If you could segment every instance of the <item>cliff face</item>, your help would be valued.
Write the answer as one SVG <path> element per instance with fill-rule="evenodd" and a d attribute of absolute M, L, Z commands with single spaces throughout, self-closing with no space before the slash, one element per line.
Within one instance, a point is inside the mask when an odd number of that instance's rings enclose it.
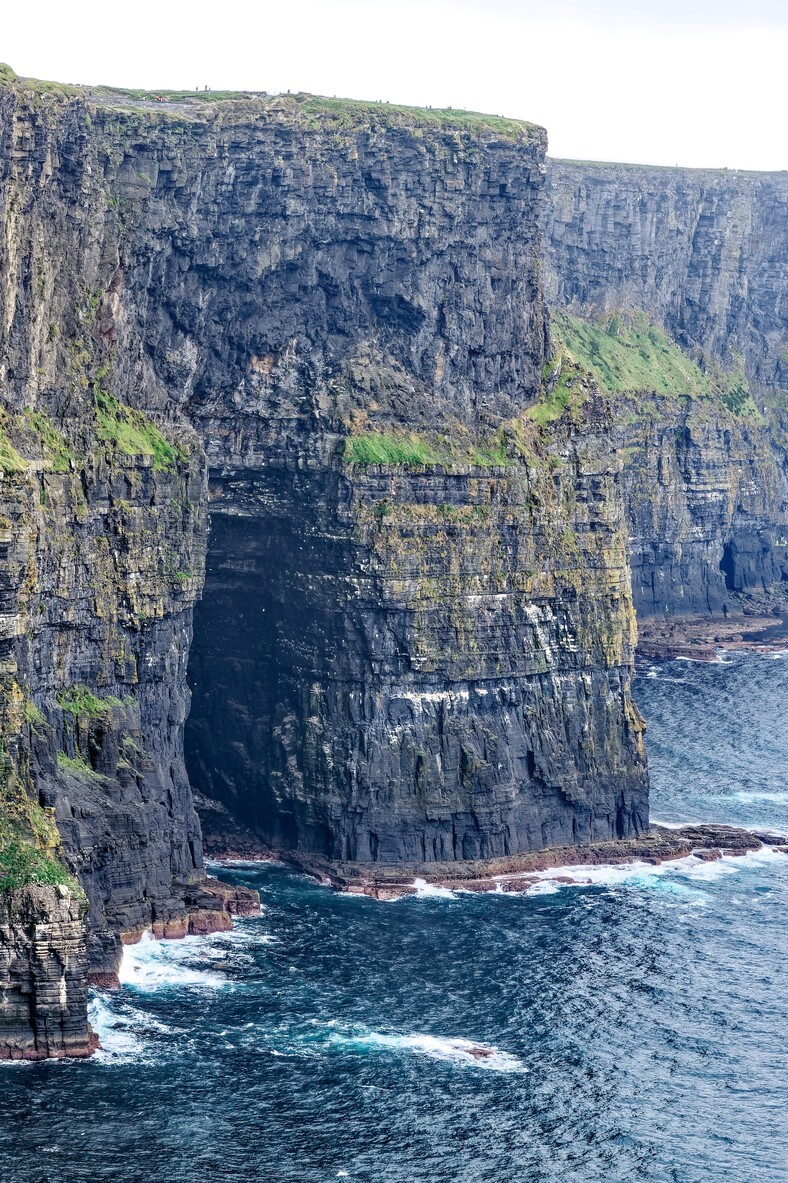
<path fill-rule="evenodd" d="M 193 782 L 275 845 L 344 860 L 424 862 L 494 857 L 554 844 L 635 833 L 647 824 L 647 788 L 639 720 L 628 693 L 634 638 L 620 491 L 606 445 L 611 420 L 602 401 L 591 398 L 577 421 L 545 447 L 532 423 L 528 451 L 489 467 L 469 464 L 410 472 L 378 466 L 319 473 L 277 457 L 255 473 L 232 471 L 214 481 L 214 522 L 204 601 L 200 604 L 190 671 L 195 692 L 186 737 Z"/>
<path fill-rule="evenodd" d="M 0 996 L 3 1012 L 0 1028 L 0 1059 L 85 1058 L 96 1045 L 85 1019 L 87 996 L 84 900 L 63 885 L 56 887 L 30 886 L 12 895 L 0 894 Z"/>
<path fill-rule="evenodd" d="M 544 390 L 545 330 L 539 257 L 544 133 L 509 121 L 286 97 L 219 103 L 59 91 L 7 79 L 0 90 L 3 317 L 0 323 L 4 771 L 0 850 L 14 968 L 0 981 L 9 1047 L 40 1047 L 24 1028 L 20 999 L 32 980 L 46 1008 L 51 977 L 20 968 L 25 941 L 32 967 L 38 920 L 15 921 L 29 883 L 73 870 L 88 896 L 83 936 L 94 981 L 112 980 L 122 933 L 202 931 L 249 905 L 205 883 L 199 829 L 184 763 L 188 660 L 194 697 L 186 759 L 194 781 L 275 845 L 336 858 L 390 862 L 478 858 L 637 832 L 647 823 L 647 784 L 640 723 L 629 694 L 633 629 L 620 492 L 607 401 L 580 375 Z M 206 542 L 209 568 L 191 658 L 192 608 L 202 590 Z"/>
<path fill-rule="evenodd" d="M 545 294 L 549 303 L 583 314 L 627 308 L 648 311 L 686 349 L 697 356 L 702 352 L 727 365 L 741 354 L 751 383 L 759 390 L 788 389 L 788 313 L 784 302 L 788 275 L 788 173 L 751 173 L 722 170 L 695 170 L 551 160 L 548 164 L 545 210 Z"/>
<path fill-rule="evenodd" d="M 545 290 L 555 308 L 598 322 L 644 312 L 674 339 L 724 391 L 715 402 L 674 377 L 670 390 L 644 366 L 635 382 L 612 382 L 629 528 L 634 600 L 639 616 L 719 612 L 728 607 L 731 591 L 761 593 L 788 580 L 788 453 L 784 447 L 788 354 L 788 173 L 756 174 L 549 161 L 545 210 Z M 591 348 L 584 359 L 593 366 L 600 359 Z"/>
<path fill-rule="evenodd" d="M 13 445 L 24 451 L 20 415 L 42 412 L 68 440 L 99 436 L 98 461 L 72 463 L 87 504 L 78 511 L 71 473 L 36 477 L 52 491 L 53 534 L 39 535 L 40 587 L 58 571 L 71 602 L 79 599 L 78 573 L 110 582 L 103 605 L 88 591 L 83 618 L 47 597 L 40 624 L 12 647 L 21 682 L 53 732 L 31 766 L 41 801 L 54 806 L 69 857 L 89 892 L 94 926 L 116 927 L 141 923 L 155 898 L 158 912 L 178 907 L 169 886 L 200 872 L 199 844 L 180 759 L 191 602 L 200 588 L 204 534 L 201 456 L 204 447 L 213 483 L 210 573 L 193 660 L 194 706 L 189 759 L 196 782 L 230 803 L 272 840 L 346 858 L 461 857 L 525 849 L 574 834 L 627 833 L 645 818 L 644 762 L 628 688 L 631 628 L 616 479 L 599 439 L 604 411 L 594 411 L 584 440 L 578 427 L 557 430 L 551 441 L 500 437 L 538 397 L 545 349 L 539 259 L 544 134 L 526 126 L 284 98 L 220 105 L 50 98 L 15 86 L 4 94 L 8 310 L 3 384 Z M 127 426 L 153 437 L 151 459 L 128 452 Z M 72 536 L 93 547 L 59 557 L 54 540 Z M 90 812 L 134 859 L 91 831 Z M 80 687 L 103 700 L 85 711 Z M 150 874 L 139 869 L 140 848 L 149 853 Z M 70 641 L 53 643 L 62 621 Z M 384 446 L 380 464 L 364 452 Z"/>
<path fill-rule="evenodd" d="M 646 418 L 635 412 L 633 400 L 621 400 L 618 417 L 623 460 L 623 484 L 630 534 L 629 548 L 633 597 L 639 617 L 668 614 L 722 613 L 728 608 L 732 591 L 761 595 L 788 579 L 788 459 L 765 423 L 741 420 L 689 400 L 658 398 L 651 401 L 655 416 Z"/>

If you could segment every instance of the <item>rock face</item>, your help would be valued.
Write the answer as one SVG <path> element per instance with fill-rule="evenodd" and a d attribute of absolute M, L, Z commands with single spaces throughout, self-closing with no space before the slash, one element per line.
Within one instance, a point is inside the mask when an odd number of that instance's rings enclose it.
<path fill-rule="evenodd" d="M 608 412 L 591 393 L 582 418 L 546 436 L 525 414 L 538 397 L 546 346 L 538 249 L 545 134 L 530 126 L 480 118 L 473 121 L 284 97 L 215 106 L 197 103 L 154 109 L 119 96 L 55 98 L 13 84 L 3 91 L 6 315 L 3 384 L 11 442 L 29 459 L 23 419 L 41 413 L 67 441 L 67 472 L 57 472 L 39 420 L 42 463 L 18 474 L 20 517 L 35 523 L 37 573 L 20 591 L 20 638 L 9 647 L 19 684 L 47 721 L 18 746 L 40 800 L 55 809 L 68 857 L 89 893 L 94 964 L 103 935 L 182 915 L 182 883 L 201 874 L 199 839 L 181 757 L 191 605 L 201 586 L 205 520 L 203 448 L 211 475 L 210 575 L 193 654 L 189 764 L 196 783 L 232 807 L 271 841 L 354 858 L 473 857 L 637 830 L 646 818 L 646 778 L 637 717 L 629 697 L 632 626 L 617 479 L 604 443 Z M 420 463 L 354 461 L 347 439 L 433 449 Z M 128 427 L 149 440 L 149 455 L 128 441 Z"/>
<path fill-rule="evenodd" d="M 189 780 L 266 842 L 314 857 L 391 864 L 506 858 L 548 846 L 635 837 L 647 824 L 647 780 L 640 720 L 630 698 L 634 629 L 620 476 L 610 404 L 585 378 L 560 388 L 543 373 L 548 351 L 540 253 L 545 137 L 540 129 L 511 121 L 283 96 L 214 103 L 181 99 L 162 104 L 109 92 L 53 92 L 0 73 L 0 286 L 2 705 L 5 753 L 2 809 L 25 798 L 58 823 L 63 858 L 87 892 L 88 915 L 73 939 L 62 1032 L 79 1000 L 80 938 L 95 981 L 111 981 L 121 944 L 147 927 L 166 937 L 223 926 L 254 903 L 207 882 Z M 65 966 L 65 954 L 46 952 L 26 886 L 5 893 L 10 970 L 0 984 L 22 1031 L 21 1002 L 38 957 Z M 756 375 L 776 372 L 771 331 L 735 308 L 730 324 L 753 354 Z M 15 1034 L 9 1046 L 49 1050 L 88 1046 L 84 1010 L 81 1035 Z M 676 464 L 689 472 L 697 427 Z M 40 976 L 42 1007 L 51 1006 L 50 970 Z M 705 451 L 723 448 L 710 428 Z"/>
<path fill-rule="evenodd" d="M 12 896 L 0 896 L 0 1060 L 42 1059 L 52 1057 L 87 1057 L 97 1044 L 85 1019 L 87 993 L 84 901 L 65 887 L 30 886 Z"/>
<path fill-rule="evenodd" d="M 676 341 L 706 367 L 741 367 L 760 409 L 766 402 L 765 419 L 734 415 L 688 398 L 655 396 L 649 391 L 615 399 L 630 537 L 633 596 L 638 615 L 719 613 L 730 604 L 730 592 L 758 593 L 788 579 L 788 452 L 785 447 L 788 376 L 788 316 L 784 302 L 788 276 L 788 173 L 760 174 L 549 161 L 545 209 L 545 291 L 551 304 L 583 316 L 641 310 L 668 329 Z"/>
<path fill-rule="evenodd" d="M 701 403 L 659 397 L 651 402 L 657 415 L 648 418 L 632 413 L 634 401 L 626 398 L 618 403 L 619 432 L 624 456 L 623 485 L 629 525 L 633 596 L 638 616 L 721 614 L 731 605 L 731 592 L 763 593 L 788 579 L 788 455 L 775 439 L 766 423 L 738 420 L 720 410 L 714 415 Z"/>
<path fill-rule="evenodd" d="M 195 692 L 186 734 L 192 779 L 207 795 L 220 800 L 275 848 L 298 849 L 336 859 L 386 862 L 485 858 L 593 837 L 629 836 L 647 824 L 647 788 L 639 719 L 628 694 L 634 635 L 619 488 L 608 453 L 609 414 L 602 400 L 590 400 L 584 420 L 557 438 L 550 451 L 511 464 L 453 472 L 368 469 L 313 473 L 281 456 L 256 474 L 231 472 L 213 482 L 213 532 L 204 600 L 199 606 L 190 671 Z"/>
<path fill-rule="evenodd" d="M 788 317 L 784 306 L 788 277 L 788 173 L 750 173 L 733 170 L 701 170 L 549 160 L 545 208 L 545 294 L 549 303 L 582 313 L 628 308 L 649 311 L 689 353 L 701 351 L 727 364 L 742 354 L 750 382 L 760 390 L 788 389 Z"/>

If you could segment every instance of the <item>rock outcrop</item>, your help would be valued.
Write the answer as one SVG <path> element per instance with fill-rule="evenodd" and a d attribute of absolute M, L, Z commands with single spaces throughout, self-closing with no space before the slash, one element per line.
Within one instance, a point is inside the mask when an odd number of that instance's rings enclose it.
<path fill-rule="evenodd" d="M 83 1058 L 91 1054 L 97 1042 L 86 1021 L 87 985 L 86 980 L 85 897 L 63 885 L 52 887 L 31 885 L 13 894 L 0 893 L 0 1060 L 31 1060 L 68 1057 Z"/>

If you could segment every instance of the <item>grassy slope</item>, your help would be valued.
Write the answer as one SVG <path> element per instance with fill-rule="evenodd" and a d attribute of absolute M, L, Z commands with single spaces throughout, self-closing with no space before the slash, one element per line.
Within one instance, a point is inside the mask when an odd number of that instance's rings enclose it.
<path fill-rule="evenodd" d="M 585 320 L 560 311 L 553 314 L 555 335 L 577 363 L 590 372 L 602 388 L 612 394 L 650 394 L 692 397 L 720 402 L 732 414 L 758 416 L 742 368 L 726 372 L 712 366 L 703 369 L 670 340 L 662 328 L 650 322 L 644 314 L 614 314 L 599 320 Z"/>

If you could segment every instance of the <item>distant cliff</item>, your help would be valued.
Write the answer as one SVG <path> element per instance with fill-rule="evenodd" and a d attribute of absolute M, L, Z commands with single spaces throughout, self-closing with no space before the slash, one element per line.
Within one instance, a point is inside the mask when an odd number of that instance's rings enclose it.
<path fill-rule="evenodd" d="M 546 301 L 582 315 L 625 309 L 647 311 L 697 360 L 705 354 L 730 367 L 742 356 L 748 379 L 756 391 L 788 390 L 788 172 L 756 173 L 549 160 L 546 183 L 544 261 Z"/>
<path fill-rule="evenodd" d="M 634 601 L 639 615 L 719 613 L 729 608 L 732 592 L 763 593 L 788 586 L 788 303 L 788 173 L 760 174 L 555 161 L 548 162 L 544 224 L 545 292 L 556 313 L 555 330 L 613 396 L 629 526 Z"/>

